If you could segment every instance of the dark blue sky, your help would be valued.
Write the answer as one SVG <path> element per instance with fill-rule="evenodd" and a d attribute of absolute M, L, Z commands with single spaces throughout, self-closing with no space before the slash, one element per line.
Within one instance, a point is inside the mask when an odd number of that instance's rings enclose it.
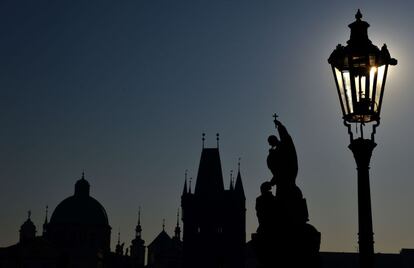
<path fill-rule="evenodd" d="M 242 172 L 247 198 L 247 232 L 249 236 L 257 227 L 254 204 L 261 182 L 271 177 L 265 163 L 268 147 L 265 139 L 274 131 L 271 115 L 276 111 L 293 136 L 298 150 L 300 170 L 297 181 L 307 199 L 312 222 L 322 233 L 322 250 L 354 251 L 357 246 L 356 172 L 353 156 L 347 148 L 349 139 L 341 120 L 340 108 L 327 58 L 338 43 L 344 44 L 349 37 L 348 25 L 359 7 L 370 25 L 370 39 L 378 46 L 387 43 L 392 56 L 399 60 L 399 64 L 391 69 L 387 82 L 376 149 L 372 161 L 371 178 L 374 226 L 376 251 L 395 252 L 404 247 L 414 247 L 414 226 L 412 165 L 414 128 L 412 122 L 414 95 L 411 71 L 414 21 L 414 4 L 409 1 L 289 1 L 282 4 L 277 1 L 160 1 L 146 0 L 124 1 L 10 1 L 2 0 L 0 6 L 0 176 L 2 185 L 0 192 L 0 247 L 17 242 L 19 228 L 30 208 L 40 233 L 46 204 L 53 210 L 60 201 L 73 193 L 73 186 L 83 170 L 92 186 L 91 192 L 106 208 L 113 231 L 111 240 L 116 241 L 116 231 L 121 228 L 121 239 L 128 242 L 132 239 L 138 209 L 141 205 L 144 238 L 149 243 L 161 229 L 162 219 L 166 217 L 167 231 L 172 232 L 186 170 L 195 178 L 201 151 L 201 133 L 207 132 L 207 146 L 215 146 L 215 132 L 221 135 L 220 147 L 226 186 L 229 182 L 230 169 L 237 169 L 237 158 L 242 157 Z"/>

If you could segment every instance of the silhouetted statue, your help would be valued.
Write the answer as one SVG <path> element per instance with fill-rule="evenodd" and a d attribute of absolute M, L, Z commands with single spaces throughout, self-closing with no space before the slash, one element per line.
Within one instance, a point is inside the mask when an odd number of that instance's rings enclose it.
<path fill-rule="evenodd" d="M 282 267 L 318 267 L 318 257 L 320 242 L 320 233 L 311 225 L 307 223 L 309 221 L 306 201 L 303 197 L 301 190 L 297 187 L 295 182 L 298 171 L 297 157 L 295 147 L 291 137 L 285 128 L 275 115 L 274 123 L 279 133 L 280 141 L 275 135 L 269 136 L 268 141 L 271 148 L 267 160 L 267 164 L 273 175 L 271 180 L 262 184 L 260 188 L 262 193 L 256 200 L 256 209 L 259 225 L 254 241 L 259 262 L 261 268 Z M 276 185 L 276 195 L 272 195 L 271 188 Z"/>

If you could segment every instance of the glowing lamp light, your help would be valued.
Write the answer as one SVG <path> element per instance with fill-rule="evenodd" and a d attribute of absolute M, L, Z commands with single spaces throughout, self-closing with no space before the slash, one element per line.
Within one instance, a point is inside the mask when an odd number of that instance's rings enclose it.
<path fill-rule="evenodd" d="M 397 65 L 397 60 L 392 58 L 385 44 L 380 49 L 369 40 L 367 31 L 369 26 L 367 22 L 361 20 L 362 15 L 359 9 L 355 16 L 356 21 L 350 24 L 351 34 L 346 46 L 338 45 L 329 57 L 328 61 L 331 65 L 337 89 L 344 121 L 348 123 L 366 123 L 375 121 L 379 122 L 382 101 L 384 93 L 385 84 L 389 65 Z"/>

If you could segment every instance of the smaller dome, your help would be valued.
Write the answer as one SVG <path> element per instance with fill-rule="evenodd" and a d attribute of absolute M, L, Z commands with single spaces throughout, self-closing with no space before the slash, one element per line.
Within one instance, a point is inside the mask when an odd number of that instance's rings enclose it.
<path fill-rule="evenodd" d="M 20 241 L 31 240 L 29 239 L 34 239 L 36 234 L 36 227 L 32 221 L 31 220 L 31 213 L 29 210 L 28 214 L 28 218 L 22 225 L 20 229 Z"/>
<path fill-rule="evenodd" d="M 75 187 L 75 196 L 89 196 L 90 194 L 90 185 L 89 183 L 85 178 L 84 172 L 83 171 L 81 179 L 76 182 Z"/>

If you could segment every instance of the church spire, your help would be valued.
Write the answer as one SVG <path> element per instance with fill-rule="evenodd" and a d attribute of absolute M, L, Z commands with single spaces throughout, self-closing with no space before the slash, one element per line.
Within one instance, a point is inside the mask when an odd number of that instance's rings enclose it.
<path fill-rule="evenodd" d="M 180 211 L 178 208 L 177 213 L 177 221 L 176 226 L 174 231 L 175 233 L 174 239 L 175 238 L 177 239 L 180 240 L 181 232 L 181 230 L 179 222 L 179 214 L 180 216 L 179 211 Z"/>
<path fill-rule="evenodd" d="M 163 231 L 165 231 L 165 219 L 163 219 L 162 230 Z"/>
<path fill-rule="evenodd" d="M 142 229 L 140 220 L 141 216 L 141 207 L 139 207 L 138 216 L 138 220 L 137 225 L 135 229 L 136 233 L 136 238 L 141 238 L 142 234 Z"/>

